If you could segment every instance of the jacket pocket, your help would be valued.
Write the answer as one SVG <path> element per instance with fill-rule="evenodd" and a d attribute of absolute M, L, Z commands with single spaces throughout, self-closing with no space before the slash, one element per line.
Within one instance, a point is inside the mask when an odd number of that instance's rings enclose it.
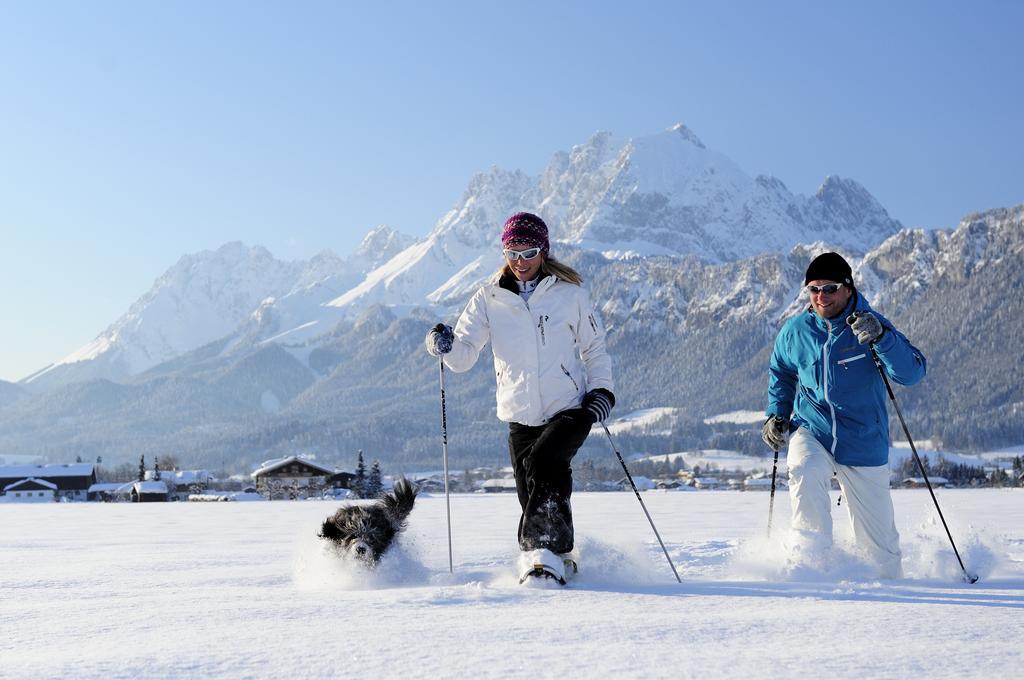
<path fill-rule="evenodd" d="M 869 387 L 874 380 L 878 379 L 873 361 L 865 351 L 839 360 L 835 362 L 833 386 L 835 391 L 844 393 L 857 392 Z"/>

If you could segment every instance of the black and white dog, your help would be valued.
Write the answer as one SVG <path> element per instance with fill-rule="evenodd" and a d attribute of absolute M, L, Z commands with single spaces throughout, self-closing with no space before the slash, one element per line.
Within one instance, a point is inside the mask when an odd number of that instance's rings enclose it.
<path fill-rule="evenodd" d="M 384 494 L 371 504 L 342 506 L 335 514 L 324 521 L 318 536 L 334 542 L 345 554 L 370 566 L 375 566 L 394 540 L 395 536 L 405 528 L 407 518 L 413 507 L 417 491 L 407 479 L 399 478 L 391 492 Z"/>

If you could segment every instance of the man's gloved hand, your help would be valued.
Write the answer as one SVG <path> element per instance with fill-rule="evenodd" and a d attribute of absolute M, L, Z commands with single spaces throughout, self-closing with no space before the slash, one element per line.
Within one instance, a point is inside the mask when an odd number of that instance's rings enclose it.
<path fill-rule="evenodd" d="M 427 352 L 433 356 L 437 357 L 450 352 L 452 348 L 454 337 L 453 329 L 449 326 L 440 322 L 428 332 L 425 338 L 425 344 Z"/>
<path fill-rule="evenodd" d="M 874 344 L 884 335 L 885 329 L 879 321 L 876 316 L 869 312 L 855 312 L 846 319 L 859 344 Z"/>
<path fill-rule="evenodd" d="M 762 428 L 762 439 L 773 451 L 777 452 L 786 444 L 789 428 L 789 420 L 778 415 L 767 418 Z"/>
<path fill-rule="evenodd" d="M 593 423 L 602 422 L 607 419 L 614 404 L 614 395 L 607 390 L 601 388 L 588 391 L 582 401 L 581 407 L 585 410 Z"/>

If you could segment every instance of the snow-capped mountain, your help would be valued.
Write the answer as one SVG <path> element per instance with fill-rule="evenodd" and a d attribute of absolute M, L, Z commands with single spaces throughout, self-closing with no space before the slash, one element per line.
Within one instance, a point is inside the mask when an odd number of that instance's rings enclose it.
<path fill-rule="evenodd" d="M 16 384 L 0 380 L 0 408 L 5 406 L 27 396 L 26 392 Z"/>
<path fill-rule="evenodd" d="M 301 275 L 304 264 L 280 262 L 261 246 L 249 247 L 235 241 L 217 249 L 184 256 L 154 283 L 153 287 L 124 314 L 93 341 L 63 359 L 22 381 L 26 385 L 36 388 L 77 379 L 100 377 L 114 380 L 125 378 L 227 334 L 236 326 L 266 297 L 286 293 Z"/>
<path fill-rule="evenodd" d="M 362 448 L 391 465 L 432 460 L 437 444 L 437 363 L 422 350 L 423 333 L 440 313 L 452 318 L 465 297 L 448 309 L 413 309 L 403 315 L 384 305 L 369 306 L 355 318 L 340 317 L 331 331 L 303 340 L 237 341 L 230 352 L 219 342 L 188 353 L 123 383 L 95 380 L 75 383 L 0 406 L 0 452 L 57 451 L 70 455 L 127 457 L 175 449 L 208 461 L 221 458 L 254 462 L 297 449 L 334 453 Z M 701 444 L 707 415 L 730 410 L 755 410 L 763 405 L 766 363 L 775 335 L 786 318 L 804 308 L 803 273 L 812 256 L 832 245 L 818 243 L 718 264 L 671 256 L 613 258 L 563 243 L 561 253 L 583 276 L 604 317 L 616 380 L 617 409 L 674 408 L 677 426 L 669 437 L 619 438 L 624 449 L 663 452 Z M 1024 442 L 1024 368 L 1013 340 L 1024 331 L 1013 293 L 1024 288 L 1024 206 L 969 216 L 953 231 L 900 231 L 861 257 L 847 251 L 859 290 L 921 349 L 929 361 L 929 377 L 914 388 L 897 388 L 902 409 L 916 437 L 940 439 L 955 447 L 977 447 Z M 495 462 L 504 435 L 495 419 L 491 362 L 482 359 L 472 371 L 449 378 L 448 397 L 451 454 L 461 461 Z M 589 455 L 607 455 L 597 438 Z M 757 433 L 751 430 L 749 446 L 757 448 Z"/>
<path fill-rule="evenodd" d="M 91 378 L 122 380 L 242 329 L 239 335 L 264 338 L 313 322 L 322 303 L 357 283 L 365 274 L 409 244 L 413 240 L 381 224 L 369 233 L 353 256 L 347 261 L 326 250 L 307 261 L 284 262 L 276 259 L 264 247 L 232 242 L 212 251 L 205 251 L 185 256 L 165 272 L 129 310 L 89 344 L 22 381 L 30 389 L 37 390 Z"/>
<path fill-rule="evenodd" d="M 479 174 L 472 179 L 459 205 L 444 215 L 425 239 L 410 246 L 367 275 L 366 279 L 342 295 L 330 301 L 328 306 L 353 313 L 373 304 L 385 304 L 402 306 L 422 305 L 465 289 L 459 282 L 477 282 L 498 268 L 501 262 L 500 247 L 496 246 L 502 223 L 519 206 L 537 204 L 537 183 L 520 171 L 510 172 L 493 168 L 487 173 Z"/>
<path fill-rule="evenodd" d="M 807 261 L 823 250 L 837 249 L 850 259 L 859 289 L 917 343 L 934 367 L 926 389 L 907 390 L 904 410 L 927 435 L 1024 442 L 1024 374 L 1013 342 L 1022 325 L 1005 293 L 1020 290 L 1024 243 L 1024 206 L 966 217 L 954 231 L 902 230 L 864 189 L 852 181 L 827 177 L 816 195 L 793 196 L 778 179 L 748 177 L 728 159 L 706 148 L 691 130 L 678 126 L 653 136 L 620 142 L 606 132 L 553 157 L 539 178 L 495 168 L 474 178 L 459 202 L 419 241 L 378 226 L 347 259 L 324 252 L 305 262 L 279 262 L 263 249 L 236 244 L 184 257 L 96 341 L 12 391 L 0 388 L 0 453 L 31 448 L 89 456 L 164 451 L 173 436 L 174 447 L 207 456 L 268 456 L 294 453 L 298 444 L 316 450 L 374 446 L 382 459 L 418 460 L 436 438 L 436 363 L 422 352 L 422 334 L 437 319 L 453 320 L 473 290 L 498 268 L 500 226 L 510 213 L 524 209 L 540 212 L 551 228 L 553 254 L 581 272 L 604 319 L 615 367 L 618 401 L 626 408 L 676 408 L 682 434 L 698 432 L 707 414 L 758 408 L 763 397 L 765 361 L 780 323 L 806 305 L 800 290 Z M 480 458 L 501 435 L 493 415 L 493 376 L 486 360 L 449 387 L 453 451 Z M 641 446 L 669 445 L 646 439 Z M 948 412 L 952 394 L 958 409 Z"/>
<path fill-rule="evenodd" d="M 476 287 L 500 265 L 499 242 L 501 225 L 509 214 L 524 209 L 538 212 L 549 225 L 552 240 L 612 255 L 694 255 L 707 262 L 725 262 L 762 253 L 785 251 L 798 244 L 823 241 L 859 255 L 901 228 L 862 186 L 851 180 L 828 176 L 813 197 L 793 196 L 779 179 L 762 176 L 752 178 L 724 155 L 708 149 L 688 127 L 678 125 L 661 133 L 617 144 L 610 133 L 600 132 L 581 145 L 555 155 L 539 178 L 494 169 L 473 179 L 460 203 L 439 221 L 427 239 L 402 252 L 354 288 L 329 303 L 352 314 L 370 304 L 409 305 L 452 302 Z"/>
<path fill-rule="evenodd" d="M 346 259 L 339 258 L 332 253 L 319 255 L 311 261 L 298 283 L 283 297 L 267 297 L 233 333 L 228 349 L 240 343 L 262 343 L 277 341 L 295 344 L 329 331 L 342 315 L 338 309 L 325 304 L 358 284 L 368 274 L 414 243 L 416 239 L 380 224 L 367 234 L 352 255 Z M 329 258 L 330 266 L 319 266 L 318 258 Z"/>
<path fill-rule="evenodd" d="M 858 255 L 900 228 L 861 186 L 852 181 L 829 177 L 813 198 L 794 197 L 778 179 L 747 176 L 734 162 L 707 147 L 683 124 L 660 133 L 620 143 L 604 131 L 566 152 L 556 153 L 540 177 L 494 168 L 473 178 L 459 202 L 437 222 L 427 238 L 417 241 L 381 225 L 370 232 L 349 259 L 325 251 L 306 262 L 280 262 L 264 249 L 236 244 L 182 258 L 126 314 L 86 346 L 23 381 L 33 391 L 88 378 L 122 380 L 212 342 L 224 340 L 220 351 L 229 352 L 271 341 L 299 346 L 329 332 L 340 318 L 355 319 L 371 305 L 384 304 L 398 311 L 433 305 L 449 312 L 500 266 L 499 233 L 506 216 L 523 209 L 538 211 L 549 223 L 555 256 L 568 246 L 602 252 L 609 256 L 690 255 L 708 263 L 725 262 L 762 253 L 786 251 L 798 244 L 823 241 Z"/>

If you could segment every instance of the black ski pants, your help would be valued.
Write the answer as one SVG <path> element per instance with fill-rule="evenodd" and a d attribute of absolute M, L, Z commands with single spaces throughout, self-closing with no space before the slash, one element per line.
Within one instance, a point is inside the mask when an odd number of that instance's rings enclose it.
<path fill-rule="evenodd" d="M 521 550 L 548 549 L 556 553 L 567 553 L 573 549 L 574 537 L 570 500 L 572 485 L 571 461 L 588 436 L 592 423 L 585 410 L 578 408 L 559 412 L 547 424 L 540 426 L 528 426 L 510 422 L 509 448 L 519 501 L 522 509 L 518 530 L 518 539 Z"/>

